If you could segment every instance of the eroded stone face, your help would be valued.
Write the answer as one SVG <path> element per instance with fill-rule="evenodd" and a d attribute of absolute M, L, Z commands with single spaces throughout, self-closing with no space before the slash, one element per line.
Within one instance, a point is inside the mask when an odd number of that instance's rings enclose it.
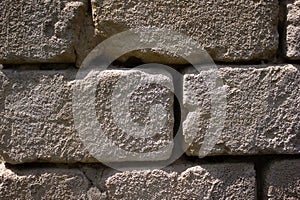
<path fill-rule="evenodd" d="M 87 0 L 66 0 L 40 1 L 36 2 L 31 0 L 4 0 L 0 2 L 0 8 L 1 12 L 0 17 L 0 63 L 5 64 L 28 63 L 53 62 L 66 63 L 74 63 L 76 60 L 76 51 L 80 53 L 87 54 L 78 47 L 82 48 L 83 44 L 78 40 L 83 31 L 87 34 L 93 34 L 82 28 L 84 22 L 86 25 L 88 20 L 87 13 L 88 6 Z"/>
<path fill-rule="evenodd" d="M 269 200 L 276 199 L 298 199 L 300 195 L 299 186 L 300 188 L 300 180 L 299 176 L 300 172 L 299 168 L 300 164 L 300 160 L 294 159 L 296 160 L 290 160 L 274 161 L 270 163 L 264 172 L 264 179 L 265 183 L 264 194 L 264 198 Z"/>
<path fill-rule="evenodd" d="M 141 71 L 133 70 L 127 71 L 115 70 L 110 71 L 90 74 L 78 88 L 73 96 L 75 120 L 75 125 L 83 141 L 88 148 L 97 159 L 107 162 L 133 161 L 166 160 L 170 157 L 173 146 L 173 94 L 172 77 L 168 75 L 145 73 Z M 92 100 L 94 93 L 89 91 L 95 91 L 96 98 Z M 95 86 L 94 80 L 98 80 L 99 84 Z M 73 87 L 77 87 L 75 83 Z"/>
<path fill-rule="evenodd" d="M 204 151 L 199 152 L 202 145 L 207 144 L 209 141 L 213 143 L 212 149 L 209 150 L 208 155 L 217 155 L 230 154 L 234 155 L 283 153 L 284 154 L 295 154 L 299 153 L 300 145 L 299 140 L 300 122 L 299 108 L 300 110 L 300 101 L 299 97 L 300 91 L 300 74 L 298 69 L 292 65 L 284 65 L 286 66 L 270 67 L 260 69 L 250 68 L 222 68 L 218 70 L 203 72 L 197 75 L 193 74 L 188 74 L 184 76 L 184 106 L 187 110 L 187 115 L 183 124 L 184 144 L 188 149 L 186 154 L 196 156 L 202 156 Z M 208 78 L 214 73 L 218 74 L 219 82 L 215 89 L 209 86 L 211 79 Z M 221 89 L 225 92 L 223 96 L 218 93 Z M 217 97 L 217 101 L 212 101 L 212 97 Z M 219 123 L 223 119 L 223 124 Z"/>
<path fill-rule="evenodd" d="M 300 1 L 298 0 L 287 0 L 287 12 L 286 33 L 286 42 L 285 40 L 286 46 L 286 55 L 289 59 L 296 60 L 300 60 Z"/>
<path fill-rule="evenodd" d="M 184 34 L 198 42 L 201 46 L 205 48 L 214 60 L 229 62 L 268 59 L 272 59 L 276 52 L 278 44 L 277 22 L 278 8 L 278 0 L 272 0 L 258 2 L 250 0 L 221 0 L 209 2 L 205 1 L 180 1 L 164 0 L 152 1 L 148 0 L 144 1 L 125 1 L 93 0 L 92 3 L 93 16 L 97 34 L 104 39 L 121 32 L 135 28 L 150 27 L 155 27 L 169 29 Z M 132 52 L 120 58 L 121 60 L 125 60 L 131 56 L 139 58 L 145 62 L 155 62 L 179 64 L 186 63 L 186 61 L 176 56 L 176 46 L 180 47 L 189 45 L 190 40 L 176 41 L 172 46 L 175 52 L 163 52 L 158 50 L 148 51 L 140 51 Z M 141 43 L 150 43 L 156 40 L 160 43 L 167 43 L 168 38 L 173 36 L 163 34 L 154 37 L 145 38 L 141 37 Z M 193 52 L 185 51 L 187 56 Z M 165 38 L 160 40 L 156 38 Z M 128 43 L 132 42 L 128 39 Z"/>
<path fill-rule="evenodd" d="M 76 169 L 47 168 L 25 169 L 19 169 L 16 167 L 6 168 L 2 163 L 0 166 L 0 180 L 1 184 L 0 197 L 2 199 L 71 199 L 75 200 L 82 199 L 87 199 L 87 191 L 90 187 L 88 179 L 84 175 L 80 170 Z"/>
<path fill-rule="evenodd" d="M 160 74 L 153 74 L 136 70 L 132 71 L 110 71 L 98 73 L 93 72 L 89 75 L 95 79 L 75 80 L 76 70 L 46 71 L 24 71 L 2 70 L 0 76 L 0 159 L 10 163 L 36 162 L 40 161 L 69 163 L 78 162 L 94 162 L 101 161 L 109 162 L 147 160 L 163 160 L 169 157 L 172 150 L 173 110 L 173 102 L 172 81 L 169 76 Z M 95 93 L 89 97 L 86 92 L 95 85 Z M 75 88 L 79 86 L 83 88 L 79 92 L 79 97 L 74 94 Z M 95 115 L 89 114 L 89 107 L 94 111 Z M 152 80 L 144 85 L 144 80 Z M 94 123 L 100 125 L 95 129 Z M 93 95 L 95 102 L 91 102 Z M 131 92 L 131 86 L 135 86 Z M 117 147 L 121 152 L 117 151 Z"/>
<path fill-rule="evenodd" d="M 173 164 L 166 169 L 158 170 L 157 169 L 147 170 L 126 171 L 121 173 L 112 169 L 97 165 L 92 166 L 88 165 L 73 167 L 53 167 L 42 166 L 26 169 L 16 166 L 8 166 L 0 165 L 0 179 L 1 183 L 0 198 L 5 199 L 85 199 L 93 200 L 100 199 L 173 199 L 228 199 L 237 197 L 251 199 L 255 199 L 255 173 L 253 164 L 244 163 L 194 164 L 186 162 L 183 164 Z"/>
<path fill-rule="evenodd" d="M 0 133 L 1 137 L 0 142 L 0 156 L 2 160 L 11 163 L 17 163 L 41 161 L 60 162 L 92 161 L 91 157 L 85 149 L 75 131 L 73 122 L 72 109 L 72 93 L 71 88 L 68 82 L 74 79 L 75 75 L 75 71 L 70 70 L 54 71 L 22 71 L 4 70 L 0 72 L 0 91 L 1 95 L 0 124 Z"/>
<path fill-rule="evenodd" d="M 164 171 L 160 170 L 152 170 L 154 171 L 147 170 L 149 171 L 144 171 L 126 172 L 120 173 L 108 178 L 108 179 L 105 183 L 107 190 L 108 197 L 111 199 L 168 199 L 172 199 L 176 190 L 176 183 L 177 173 L 168 173 Z"/>
<path fill-rule="evenodd" d="M 105 182 L 105 186 L 108 198 L 113 199 L 179 199 L 224 199 L 233 197 L 238 198 L 255 199 L 255 173 L 252 164 L 221 164 L 215 165 L 211 164 L 199 165 L 190 166 L 192 165 L 178 166 L 173 165 L 167 170 L 150 170 L 126 172 L 118 173 L 108 178 Z"/>

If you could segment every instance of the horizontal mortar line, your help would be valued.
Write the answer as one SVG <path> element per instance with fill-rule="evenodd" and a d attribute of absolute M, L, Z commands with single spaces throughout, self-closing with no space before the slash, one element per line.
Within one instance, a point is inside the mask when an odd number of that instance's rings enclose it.
<path fill-rule="evenodd" d="M 184 155 L 179 159 L 168 166 L 171 166 L 177 162 L 185 163 L 186 162 L 191 164 L 200 165 L 210 164 L 233 163 L 231 164 L 238 163 L 254 163 L 258 161 L 263 160 L 266 162 L 274 160 L 287 160 L 300 159 L 300 154 L 275 154 L 271 155 L 244 155 L 246 156 L 238 155 L 230 155 L 210 156 L 203 158 L 201 158 Z M 32 162 L 16 164 L 3 163 L 9 167 L 22 168 L 80 168 L 84 166 L 88 166 L 100 168 L 111 168 L 99 162 L 99 163 L 93 162 L 95 163 L 84 163 L 80 162 L 72 163 L 62 163 L 40 162 Z M 141 162 L 135 162 L 138 163 L 143 163 Z"/>
<path fill-rule="evenodd" d="M 236 68 L 251 68 L 249 67 L 256 68 L 266 68 L 272 66 L 279 66 L 290 65 L 288 64 L 294 65 L 298 68 L 300 69 L 300 66 L 296 65 L 300 65 L 300 61 L 298 62 L 299 61 L 295 62 L 277 63 L 253 64 L 247 64 L 227 63 L 223 63 L 215 64 L 218 69 L 225 68 L 225 67 Z M 51 68 L 39 69 L 29 68 L 31 67 L 25 68 L 18 68 L 21 67 L 26 66 L 30 66 L 30 64 L 21 64 L 16 67 L 5 67 L 4 65 L 4 68 L 0 70 L 8 70 L 27 71 L 59 71 L 72 70 L 77 71 L 81 68 L 77 68 L 74 66 L 70 66 L 63 68 L 55 67 Z M 129 69 L 133 69 L 136 67 L 116 66 L 109 66 L 113 69 L 107 68 L 107 70 L 123 69 L 125 70 Z M 178 65 L 170 67 L 180 70 L 188 69 L 192 67 L 192 65 L 185 65 L 179 66 L 181 65 Z"/>

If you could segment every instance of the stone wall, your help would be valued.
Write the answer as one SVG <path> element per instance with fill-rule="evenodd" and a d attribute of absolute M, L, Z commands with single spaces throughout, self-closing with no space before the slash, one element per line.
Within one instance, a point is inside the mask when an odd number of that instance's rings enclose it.
<path fill-rule="evenodd" d="M 139 1 L 135 0 L 1 0 L 0 6 L 0 199 L 166 199 L 260 199 L 264 200 L 287 199 L 299 199 L 300 193 L 300 0 L 189 0 L 178 1 L 172 0 Z"/>

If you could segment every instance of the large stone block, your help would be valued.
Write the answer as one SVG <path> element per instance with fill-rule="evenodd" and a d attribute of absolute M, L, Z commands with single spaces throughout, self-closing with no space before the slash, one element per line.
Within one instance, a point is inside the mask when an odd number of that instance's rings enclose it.
<path fill-rule="evenodd" d="M 61 0 L 47 1 L 17 0 L 2 0 L 0 3 L 0 63 L 5 64 L 32 63 L 48 62 L 63 63 L 75 63 L 77 54 L 86 54 L 84 48 L 88 47 L 80 41 L 87 38 L 84 34 L 93 34 L 93 31 L 87 25 L 93 19 L 89 18 L 87 13 L 88 9 L 88 4 L 87 0 Z M 86 28 L 82 28 L 85 23 Z"/>
<path fill-rule="evenodd" d="M 300 193 L 299 189 L 300 187 L 300 162 L 299 158 L 294 160 L 289 160 L 275 161 L 271 162 L 265 170 L 263 178 L 264 184 L 264 198 L 269 200 L 280 199 L 289 199 L 294 200 L 299 199 Z"/>
<path fill-rule="evenodd" d="M 69 83 L 75 76 L 75 71 L 68 70 L 64 71 L 22 71 L 4 70 L 0 72 L 0 128 L 0 154 L 1 160 L 11 163 L 33 162 L 38 161 L 61 162 L 92 161 L 76 133 L 73 123 L 72 108 L 72 92 Z"/>
<path fill-rule="evenodd" d="M 159 43 L 157 47 L 164 48 L 167 44 L 175 52 L 167 52 L 156 49 L 152 51 L 139 51 L 131 52 L 119 59 L 125 60 L 131 56 L 139 58 L 146 62 L 156 62 L 178 64 L 186 63 L 186 61 L 175 55 L 181 48 L 187 46 L 187 50 L 184 53 L 186 57 L 193 53 L 189 46 L 192 38 L 208 51 L 214 60 L 219 61 L 230 62 L 254 60 L 271 59 L 276 53 L 278 42 L 277 24 L 278 8 L 278 0 L 257 1 L 247 0 L 225 0 L 209 1 L 201 0 L 183 1 L 161 0 L 153 1 L 149 0 L 143 1 L 134 0 L 129 2 L 120 0 L 113 1 L 107 0 L 93 0 L 92 5 L 93 15 L 97 34 L 103 39 L 107 38 L 115 34 L 135 28 L 152 27 L 164 28 L 185 34 L 188 38 L 178 39 L 170 45 L 172 34 L 167 32 L 162 32 L 161 35 L 153 33 L 149 37 L 142 34 L 139 42 L 144 44 L 156 41 Z M 120 37 L 120 43 L 124 43 L 124 39 L 130 46 L 133 38 L 128 38 Z M 124 48 L 121 45 L 116 48 Z"/>
<path fill-rule="evenodd" d="M 146 72 L 133 70 L 127 71 L 114 70 L 102 73 L 94 72 L 80 83 L 79 87 L 74 83 L 75 91 L 73 97 L 73 109 L 75 124 L 81 138 L 92 154 L 96 156 L 100 160 L 107 162 L 167 160 L 171 155 L 173 147 L 173 126 L 174 122 L 173 115 L 173 91 L 172 78 L 170 74 L 161 72 Z M 95 80 L 99 81 L 99 86 L 95 87 Z M 93 98 L 94 94 L 97 97 Z"/>
<path fill-rule="evenodd" d="M 296 154 L 300 152 L 300 96 L 300 73 L 296 66 L 290 65 L 283 66 L 272 66 L 260 69 L 252 68 L 222 68 L 218 70 L 204 71 L 198 74 L 185 74 L 183 83 L 184 91 L 183 103 L 186 110 L 187 114 L 183 124 L 184 144 L 187 149 L 187 154 L 195 156 L 232 154 L 233 155 L 260 154 Z"/>
<path fill-rule="evenodd" d="M 286 38 L 285 45 L 286 57 L 293 60 L 300 60 L 300 0 L 287 0 L 287 12 L 286 33 Z"/>
<path fill-rule="evenodd" d="M 247 199 L 255 199 L 255 172 L 252 164 L 238 163 L 234 164 L 209 164 L 190 166 L 192 165 L 179 166 L 173 165 L 166 170 L 151 170 L 135 171 L 118 173 L 110 177 L 105 180 L 105 191 L 106 189 L 108 199 L 191 199 L 238 199 L 242 198 Z"/>
<path fill-rule="evenodd" d="M 87 192 L 90 186 L 89 181 L 81 171 L 77 169 L 47 168 L 39 168 L 27 169 L 15 167 L 7 168 L 2 164 L 0 164 L 0 199 L 26 199 L 30 200 L 45 199 L 71 199 L 75 200 L 82 199 L 87 199 Z"/>
<path fill-rule="evenodd" d="M 10 163 L 37 162 L 94 162 L 98 161 L 107 162 L 151 160 L 161 160 L 168 159 L 171 153 L 173 144 L 172 138 L 173 122 L 173 103 L 172 80 L 168 75 L 151 73 L 135 70 L 126 71 L 116 70 L 101 72 L 92 72 L 84 79 L 75 79 L 76 70 L 48 71 L 24 71 L 2 70 L 0 76 L 0 159 Z M 94 89 L 94 93 L 88 93 Z"/>

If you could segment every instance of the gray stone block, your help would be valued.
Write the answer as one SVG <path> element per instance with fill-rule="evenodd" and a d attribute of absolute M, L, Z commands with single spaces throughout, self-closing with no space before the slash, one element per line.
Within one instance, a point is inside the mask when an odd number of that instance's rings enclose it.
<path fill-rule="evenodd" d="M 183 124 L 184 145 L 187 150 L 187 154 L 192 156 L 221 155 L 227 154 L 236 155 L 263 154 L 298 154 L 300 151 L 300 116 L 299 112 L 300 108 L 300 76 L 299 69 L 292 65 L 286 65 L 284 66 L 272 66 L 260 69 L 250 68 L 222 68 L 218 70 L 204 71 L 199 74 L 188 74 L 184 76 L 183 91 L 184 95 L 183 104 L 187 112 Z M 211 80 L 217 80 L 217 85 L 213 86 Z M 212 74 L 216 75 L 217 79 L 211 79 Z"/>
<path fill-rule="evenodd" d="M 4 164 L 0 164 L 0 199 L 25 199 L 29 200 L 46 199 L 71 199 L 75 200 L 82 199 L 87 199 L 87 192 L 90 186 L 89 181 L 81 171 L 77 169 L 47 168 L 23 169 L 16 167 L 5 168 Z"/>
<path fill-rule="evenodd" d="M 2 70 L 0 76 L 0 160 L 12 163 L 35 162 L 94 162 L 98 161 L 105 162 L 152 160 L 167 160 L 171 153 L 173 145 L 172 137 L 173 123 L 173 103 L 172 80 L 168 75 L 158 74 L 153 74 L 136 70 L 130 71 L 114 70 L 100 73 L 91 72 L 93 79 L 86 78 L 82 80 L 75 80 L 75 70 L 50 71 L 24 71 Z M 102 132 L 95 128 L 95 122 L 100 125 Z M 94 87 L 95 91 L 90 97 L 89 89 Z M 91 115 L 89 108 L 95 111 L 96 115 Z M 95 101 L 91 102 L 93 95 Z"/>
<path fill-rule="evenodd" d="M 249 0 L 220 0 L 208 2 L 204 0 L 180 1 L 165 0 L 153 1 L 149 0 L 143 1 L 134 0 L 129 2 L 120 0 L 115 1 L 93 0 L 92 3 L 93 16 L 97 34 L 103 39 L 105 39 L 113 35 L 133 28 L 154 27 L 162 28 L 172 30 L 187 35 L 189 39 L 179 39 L 169 46 L 176 52 L 172 53 L 158 50 L 146 51 L 139 51 L 131 52 L 119 59 L 125 60 L 132 56 L 142 59 L 145 62 L 156 62 L 178 64 L 186 63 L 186 61 L 176 55 L 181 48 L 185 46 L 189 47 L 192 38 L 205 48 L 214 60 L 228 62 L 268 59 L 272 59 L 276 52 L 278 45 L 277 20 L 278 12 L 278 0 L 269 0 L 260 2 Z M 152 43 L 157 40 L 160 46 L 165 47 L 171 37 L 171 33 L 163 32 L 161 35 L 153 33 L 152 37 L 141 37 L 141 43 Z M 187 56 L 192 55 L 192 50 L 188 49 L 183 53 Z M 130 38 L 125 41 L 130 45 L 133 39 Z M 121 43 L 124 41 L 124 37 L 120 37 Z"/>
<path fill-rule="evenodd" d="M 237 164 L 212 164 L 194 165 L 188 164 L 180 166 L 173 165 L 164 170 L 148 170 L 117 173 L 105 180 L 105 189 L 109 199 L 228 199 L 235 198 L 255 199 L 255 172 L 252 164 L 239 163 Z"/>
<path fill-rule="evenodd" d="M 132 70 L 128 71 L 117 70 L 113 70 L 102 73 L 93 73 L 84 80 L 78 88 L 74 83 L 75 91 L 73 97 L 73 110 L 76 127 L 82 140 L 91 152 L 96 158 L 105 162 L 138 161 L 166 160 L 171 156 L 173 145 L 173 126 L 174 122 L 173 115 L 173 92 L 172 77 L 168 74 L 143 71 Z M 95 88 L 95 80 L 99 80 L 99 86 Z M 91 98 L 96 94 L 96 98 Z"/>
<path fill-rule="evenodd" d="M 40 2 L 24 0 L 19 1 L 13 0 L 2 0 L 0 3 L 0 53 L 0 63 L 5 64 L 32 63 L 48 62 L 61 63 L 75 63 L 77 54 L 87 54 L 84 49 L 87 48 L 87 44 L 82 43 L 81 40 L 86 39 L 84 35 L 94 33 L 87 27 L 83 28 L 84 22 L 86 26 L 92 20 L 90 15 L 90 20 L 87 13 L 88 9 L 87 0 L 65 0 L 43 1 Z"/>
<path fill-rule="evenodd" d="M 287 0 L 287 12 L 286 33 L 286 38 L 285 45 L 286 57 L 292 60 L 300 60 L 300 0 Z"/>
<path fill-rule="evenodd" d="M 265 170 L 263 178 L 265 188 L 264 189 L 264 198 L 270 200 L 281 199 L 285 199 L 294 200 L 299 199 L 300 193 L 299 189 L 300 187 L 300 162 L 299 158 L 294 160 L 289 160 L 275 161 L 271 162 Z"/>
<path fill-rule="evenodd" d="M 75 75 L 75 71 L 68 70 L 56 71 L 24 71 L 2 70 L 0 73 L 0 133 L 1 137 L 0 142 L 0 159 L 10 163 L 17 163 L 43 161 L 54 162 L 59 162 L 94 161 L 85 149 L 78 136 L 73 125 L 72 106 L 72 93 L 70 85 L 68 83 L 74 79 Z"/>

